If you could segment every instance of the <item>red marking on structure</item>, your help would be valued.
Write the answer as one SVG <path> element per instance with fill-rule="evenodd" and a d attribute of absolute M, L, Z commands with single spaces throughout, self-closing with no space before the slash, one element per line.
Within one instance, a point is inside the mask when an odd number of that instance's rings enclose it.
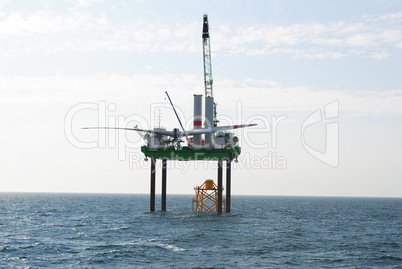
<path fill-rule="evenodd" d="M 234 125 L 234 129 L 241 128 L 243 126 L 241 125 Z"/>
<path fill-rule="evenodd" d="M 202 121 L 194 121 L 193 125 L 196 126 L 202 126 Z"/>

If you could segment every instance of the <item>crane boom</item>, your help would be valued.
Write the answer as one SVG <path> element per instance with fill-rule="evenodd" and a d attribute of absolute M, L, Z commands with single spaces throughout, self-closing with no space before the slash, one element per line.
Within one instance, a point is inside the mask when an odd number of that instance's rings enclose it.
<path fill-rule="evenodd" d="M 209 34 L 208 15 L 204 13 L 203 22 L 203 30 L 202 34 L 203 46 L 203 51 L 204 73 L 205 96 L 206 98 L 210 97 L 213 98 L 213 87 L 212 68 L 211 57 L 210 38 Z M 217 127 L 218 119 L 217 121 L 216 103 L 213 103 L 213 126 Z"/>
<path fill-rule="evenodd" d="M 211 57 L 210 40 L 209 35 L 208 16 L 206 13 L 203 18 L 203 31 L 202 35 L 203 45 L 203 49 L 204 71 L 204 77 L 205 93 L 205 97 L 213 97 L 213 85 L 212 72 Z"/>

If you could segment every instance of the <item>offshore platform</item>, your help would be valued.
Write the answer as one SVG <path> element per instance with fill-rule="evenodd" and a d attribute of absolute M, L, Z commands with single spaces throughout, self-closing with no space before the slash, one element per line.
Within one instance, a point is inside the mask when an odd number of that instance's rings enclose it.
<path fill-rule="evenodd" d="M 194 188 L 196 194 L 193 200 L 193 211 L 198 211 L 202 212 L 215 211 L 222 214 L 222 207 L 224 207 L 226 212 L 231 212 L 231 162 L 237 159 L 242 150 L 238 145 L 238 138 L 226 130 L 248 127 L 256 124 L 226 126 L 218 127 L 217 113 L 213 95 L 213 83 L 212 72 L 210 40 L 208 20 L 208 16 L 204 14 L 203 21 L 202 39 L 203 47 L 204 79 L 205 93 L 205 115 L 204 128 L 202 128 L 203 119 L 202 114 L 202 95 L 194 94 L 194 112 L 193 131 L 185 131 L 179 119 L 182 130 L 174 129 L 176 136 L 185 136 L 194 135 L 191 137 L 186 137 L 188 144 L 187 148 L 180 145 L 182 140 L 173 141 L 165 136 L 166 133 L 152 132 L 147 133 L 147 145 L 140 147 L 145 156 L 151 158 L 151 178 L 150 201 L 150 211 L 155 211 L 155 166 L 157 158 L 162 160 L 162 179 L 161 210 L 166 211 L 166 195 L 167 173 L 166 164 L 167 160 L 202 160 L 209 161 L 213 160 L 218 161 L 218 166 L 217 185 L 211 180 L 207 180 L 200 186 Z M 226 161 L 226 199 L 223 199 L 223 164 Z M 168 94 L 166 93 L 171 104 L 174 111 L 174 107 Z M 166 130 L 160 130 L 159 131 L 166 132 Z"/>
<path fill-rule="evenodd" d="M 141 149 L 145 156 L 145 160 L 151 159 L 150 190 L 150 212 L 155 211 L 155 196 L 156 162 L 158 159 L 162 161 L 162 180 L 161 203 L 161 210 L 166 211 L 167 166 L 167 161 L 171 160 L 190 161 L 194 160 L 209 161 L 218 161 L 217 185 L 211 180 L 207 180 L 200 186 L 195 187 L 196 195 L 193 199 L 193 211 L 215 211 L 221 214 L 223 205 L 226 212 L 231 212 L 231 162 L 237 159 L 241 152 L 241 149 L 238 144 L 238 138 L 232 133 L 227 131 L 230 130 L 257 125 L 255 124 L 247 124 L 227 126 L 218 126 L 216 106 L 213 95 L 213 86 L 210 41 L 208 21 L 208 16 L 204 14 L 203 21 L 202 39 L 203 47 L 204 77 L 205 95 L 205 117 L 202 116 L 202 95 L 198 94 L 194 94 L 193 98 L 194 102 L 194 118 L 192 130 L 185 130 L 182 124 L 168 93 L 165 92 L 180 124 L 181 129 L 175 128 L 171 131 L 165 129 L 160 127 L 149 130 L 134 128 L 104 127 L 87 127 L 83 129 L 119 129 L 135 131 L 140 133 L 145 132 L 145 135 L 141 135 L 147 143 Z M 223 163 L 226 162 L 226 199 L 223 199 Z M 184 136 L 188 146 L 182 146 L 183 140 Z"/>

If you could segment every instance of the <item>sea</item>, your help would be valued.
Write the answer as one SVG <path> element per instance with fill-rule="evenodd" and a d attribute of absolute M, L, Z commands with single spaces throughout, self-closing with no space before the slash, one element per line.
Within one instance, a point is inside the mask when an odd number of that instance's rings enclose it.
<path fill-rule="evenodd" d="M 167 195 L 167 212 L 159 211 L 149 212 L 149 196 L 137 194 L 62 194 L 40 193 L 0 193 L 0 268 L 402 268 L 402 198 L 294 197 L 268 196 L 232 196 L 232 213 L 212 213 L 192 212 L 191 195 Z M 155 207 L 160 208 L 160 199 L 158 195 Z"/>

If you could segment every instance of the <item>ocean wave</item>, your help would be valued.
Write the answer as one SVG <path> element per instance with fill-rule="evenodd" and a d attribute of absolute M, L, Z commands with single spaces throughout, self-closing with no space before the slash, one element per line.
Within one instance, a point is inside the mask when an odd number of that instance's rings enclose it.
<path fill-rule="evenodd" d="M 380 259 L 386 259 L 393 260 L 402 261 L 402 258 L 398 257 L 395 257 L 391 255 L 383 255 L 385 256 L 381 256 Z"/>
<path fill-rule="evenodd" d="M 164 244 L 158 244 L 159 247 L 170 250 L 175 251 L 188 251 L 188 249 L 185 249 L 174 245 Z"/>
<path fill-rule="evenodd" d="M 130 228 L 127 226 L 123 226 L 125 227 L 116 227 L 109 229 L 112 230 L 125 230 Z"/>

